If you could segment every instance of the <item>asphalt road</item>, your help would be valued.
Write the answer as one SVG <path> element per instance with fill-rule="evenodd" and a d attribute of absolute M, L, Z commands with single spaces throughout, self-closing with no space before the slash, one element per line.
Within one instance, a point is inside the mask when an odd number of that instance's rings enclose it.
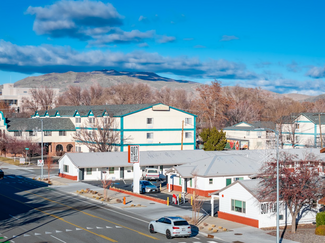
<path fill-rule="evenodd" d="M 49 187 L 44 183 L 29 179 L 35 175 L 31 175 L 25 178 L 19 170 L 5 170 L 5 178 L 0 181 L 0 242 L 13 242 L 17 243 L 42 242 L 79 242 L 152 242 L 206 242 L 210 243 L 219 241 L 208 239 L 200 235 L 194 235 L 190 238 L 186 239 L 182 238 L 178 239 L 167 240 L 165 236 L 160 234 L 149 234 L 147 227 L 149 222 L 147 218 L 132 214 L 112 206 L 103 206 L 92 201 L 85 200 L 73 195 L 62 192 Z"/>

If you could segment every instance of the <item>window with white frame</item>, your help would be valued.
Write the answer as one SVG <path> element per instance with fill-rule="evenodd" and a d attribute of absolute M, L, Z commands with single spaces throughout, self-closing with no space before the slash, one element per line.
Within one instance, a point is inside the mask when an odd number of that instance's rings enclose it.
<path fill-rule="evenodd" d="M 192 118 L 185 118 L 185 125 L 192 125 Z"/>
<path fill-rule="evenodd" d="M 290 135 L 286 135 L 286 141 L 290 141 L 291 139 L 290 140 Z"/>
<path fill-rule="evenodd" d="M 295 129 L 299 129 L 300 128 L 300 124 L 296 123 L 295 125 Z"/>
<path fill-rule="evenodd" d="M 109 124 L 110 122 L 110 118 L 109 117 L 105 117 L 104 120 L 104 124 Z"/>
<path fill-rule="evenodd" d="M 93 117 L 89 117 L 89 123 L 91 124 L 95 123 L 95 118 Z"/>
<path fill-rule="evenodd" d="M 81 122 L 81 117 L 75 117 L 75 123 L 80 124 Z"/>
<path fill-rule="evenodd" d="M 259 139 L 260 138 L 262 137 L 262 132 L 261 131 L 257 131 L 257 135 Z"/>
<path fill-rule="evenodd" d="M 76 146 L 75 148 L 76 152 L 81 152 L 81 147 L 80 146 Z"/>
<path fill-rule="evenodd" d="M 66 136 L 66 131 L 59 131 L 59 136 Z"/>
<path fill-rule="evenodd" d="M 147 139 L 153 139 L 153 132 L 149 132 L 151 133 L 147 133 L 147 136 L 146 134 Z"/>
<path fill-rule="evenodd" d="M 209 182 L 210 185 L 213 184 L 213 178 L 211 178 L 210 177 Z"/>
<path fill-rule="evenodd" d="M 192 138 L 192 132 L 185 132 L 185 138 L 187 139 Z"/>
<path fill-rule="evenodd" d="M 295 138 L 296 143 L 299 143 L 300 137 L 301 136 L 296 135 Z"/>
<path fill-rule="evenodd" d="M 246 213 L 246 202 L 244 201 L 237 200 L 231 199 L 231 210 L 234 211 L 244 213 Z"/>
<path fill-rule="evenodd" d="M 15 131 L 14 134 L 14 136 L 22 136 L 22 131 Z"/>
<path fill-rule="evenodd" d="M 92 175 L 92 168 L 86 168 L 86 174 L 88 175 Z"/>
<path fill-rule="evenodd" d="M 147 118 L 147 125 L 152 125 L 153 123 L 153 118 Z"/>
<path fill-rule="evenodd" d="M 52 136 L 52 131 L 44 131 L 44 136 Z"/>
<path fill-rule="evenodd" d="M 34 131 L 29 131 L 29 136 L 36 136 L 36 132 Z"/>
<path fill-rule="evenodd" d="M 64 165 L 63 171 L 66 173 L 70 172 L 69 171 L 69 166 L 68 165 Z"/>
<path fill-rule="evenodd" d="M 250 131 L 246 131 L 246 136 L 250 136 Z"/>

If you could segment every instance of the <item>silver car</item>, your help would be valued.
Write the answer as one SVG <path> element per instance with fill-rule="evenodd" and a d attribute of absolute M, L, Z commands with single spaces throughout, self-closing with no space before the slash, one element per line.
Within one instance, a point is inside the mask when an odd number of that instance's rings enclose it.
<path fill-rule="evenodd" d="M 174 237 L 189 237 L 191 234 L 191 227 L 188 222 L 184 219 L 180 217 L 163 217 L 155 221 L 151 221 L 148 226 L 150 233 L 154 233 L 156 232 L 161 233 L 166 235 L 167 239 L 171 239 Z"/>

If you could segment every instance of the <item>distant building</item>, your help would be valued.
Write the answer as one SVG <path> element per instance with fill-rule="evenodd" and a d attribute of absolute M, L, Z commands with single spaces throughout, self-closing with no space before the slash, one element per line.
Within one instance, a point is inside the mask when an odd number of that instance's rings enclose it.
<path fill-rule="evenodd" d="M 232 126 L 224 128 L 223 130 L 226 134 L 227 142 L 226 149 L 238 150 L 251 149 L 270 149 L 275 147 L 276 143 L 275 138 L 275 133 L 271 130 L 275 130 L 275 123 L 271 122 L 254 122 L 250 123 L 242 122 Z"/>
<path fill-rule="evenodd" d="M 30 90 L 31 92 L 32 88 L 18 88 L 14 87 L 14 84 L 10 84 L 12 83 L 8 84 L 3 84 L 2 94 L 0 96 L 0 100 L 3 101 L 12 108 L 17 108 L 22 106 L 23 102 L 23 98 L 31 99 L 31 95 Z M 54 93 L 58 96 L 59 94 L 59 89 L 53 89 Z"/>

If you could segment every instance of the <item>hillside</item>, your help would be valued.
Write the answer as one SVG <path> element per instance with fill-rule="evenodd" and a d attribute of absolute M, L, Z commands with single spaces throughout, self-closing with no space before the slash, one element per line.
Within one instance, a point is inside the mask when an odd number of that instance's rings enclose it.
<path fill-rule="evenodd" d="M 188 91 L 194 91 L 196 87 L 200 85 L 199 83 L 189 81 L 169 79 L 150 72 L 119 72 L 115 70 L 100 70 L 102 71 L 82 72 L 52 73 L 38 76 L 31 76 L 16 82 L 14 87 L 44 87 L 59 88 L 61 92 L 66 90 L 68 86 L 73 85 L 77 85 L 83 88 L 91 85 L 97 83 L 103 87 L 108 87 L 119 84 L 124 83 L 144 83 L 150 86 L 155 89 L 160 89 L 166 86 L 172 89 L 182 88 Z"/>

